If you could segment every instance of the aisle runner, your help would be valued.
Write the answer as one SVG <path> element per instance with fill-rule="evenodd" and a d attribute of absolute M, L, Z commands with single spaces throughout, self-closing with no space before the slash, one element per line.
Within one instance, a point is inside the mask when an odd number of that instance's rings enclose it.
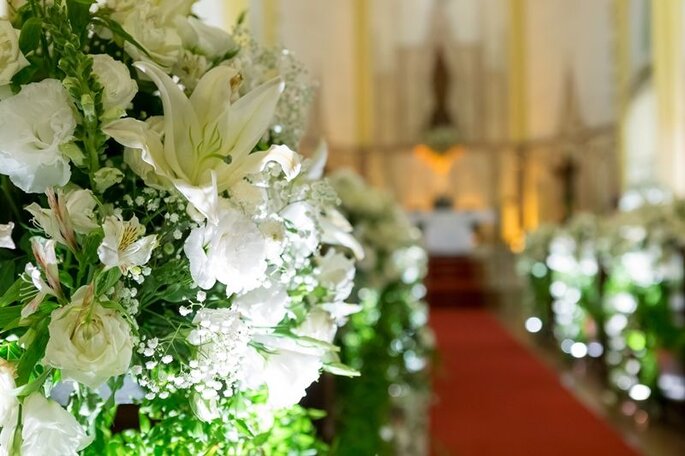
<path fill-rule="evenodd" d="M 435 387 L 438 401 L 432 412 L 433 456 L 564 456 L 568 455 L 609 456 L 636 456 L 609 426 L 585 408 L 559 384 L 556 374 L 529 353 L 502 328 L 492 315 L 485 310 L 432 308 L 432 325 L 436 332 L 442 365 L 436 373 Z"/>

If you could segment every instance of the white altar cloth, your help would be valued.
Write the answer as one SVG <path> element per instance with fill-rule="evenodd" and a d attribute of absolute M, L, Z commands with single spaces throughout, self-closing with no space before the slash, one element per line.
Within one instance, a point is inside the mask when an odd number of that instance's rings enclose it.
<path fill-rule="evenodd" d="M 476 247 L 476 239 L 474 231 L 478 225 L 495 223 L 495 214 L 491 211 L 458 211 L 438 209 L 430 212 L 415 212 L 409 215 L 415 224 L 421 227 L 423 231 L 427 250 L 431 254 L 445 256 L 467 255 L 472 253 Z"/>

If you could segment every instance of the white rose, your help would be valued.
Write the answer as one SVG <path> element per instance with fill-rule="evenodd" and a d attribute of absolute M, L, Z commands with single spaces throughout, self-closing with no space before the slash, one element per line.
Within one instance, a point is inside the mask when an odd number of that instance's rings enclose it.
<path fill-rule="evenodd" d="M 336 301 L 341 301 L 347 298 L 350 294 L 354 285 L 355 269 L 355 265 L 354 261 L 339 253 L 331 249 L 322 257 L 318 257 L 316 261 L 318 266 L 318 281 L 332 293 L 332 299 Z"/>
<path fill-rule="evenodd" d="M 73 294 L 71 303 L 52 312 L 49 327 L 49 337 L 44 360 L 46 364 L 62 370 L 63 375 L 93 388 L 98 387 L 111 377 L 124 374 L 130 365 L 133 343 L 129 324 L 116 310 L 103 307 L 99 302 L 93 301 L 92 290 L 87 287 L 82 287 Z"/>
<path fill-rule="evenodd" d="M 103 97 L 103 105 L 105 112 L 105 117 L 109 119 L 118 118 L 125 114 L 125 110 L 135 96 L 138 90 L 137 83 L 132 79 L 127 66 L 121 62 L 114 59 L 110 56 L 106 54 L 97 54 L 91 56 L 93 59 L 93 71 L 104 88 Z"/>
<path fill-rule="evenodd" d="M 72 139 L 76 123 L 69 96 L 59 80 L 47 79 L 40 82 L 25 85 L 19 94 L 0 101 L 0 173 L 7 175 L 16 186 L 28 193 L 43 193 L 49 187 L 61 187 L 69 181 L 71 175 L 68 160 L 59 149 L 60 145 Z"/>
<path fill-rule="evenodd" d="M 201 288 L 210 289 L 218 281 L 226 285 L 227 294 L 246 292 L 256 288 L 261 284 L 267 268 L 267 242 L 264 235 L 252 220 L 237 210 L 229 209 L 223 211 L 216 225 L 209 223 L 194 229 L 188 237 L 184 246 L 184 251 L 190 262 L 191 277 Z"/>
<path fill-rule="evenodd" d="M 22 441 L 21 456 L 75 456 L 90 444 L 92 440 L 86 434 L 84 430 L 72 415 L 61 407 L 57 402 L 48 399 L 38 392 L 30 394 L 23 402 L 22 413 Z"/>
<path fill-rule="evenodd" d="M 212 59 L 218 59 L 223 57 L 236 48 L 236 44 L 230 35 L 221 29 L 207 24 L 200 20 L 194 17 L 179 17 L 177 21 L 179 33 L 182 39 L 185 48 Z"/>
<path fill-rule="evenodd" d="M 10 83 L 13 76 L 20 70 L 29 64 L 19 49 L 18 41 L 19 33 L 14 29 L 9 21 L 0 18 L 0 86 L 6 85 Z"/>
<path fill-rule="evenodd" d="M 10 454 L 10 449 L 12 445 L 14 434 L 19 416 L 19 403 L 13 391 L 16 387 L 14 379 L 14 371 L 12 367 L 4 361 L 0 359 L 0 456 L 6 456 Z"/>
<path fill-rule="evenodd" d="M 15 245 L 12 237 L 12 233 L 14 226 L 14 222 L 10 222 L 7 224 L 0 224 L 0 248 L 14 249 Z"/>

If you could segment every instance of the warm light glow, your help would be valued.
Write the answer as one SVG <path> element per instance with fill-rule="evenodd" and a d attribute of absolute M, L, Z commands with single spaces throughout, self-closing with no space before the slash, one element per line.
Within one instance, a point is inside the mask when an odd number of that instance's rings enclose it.
<path fill-rule="evenodd" d="M 436 151 L 424 144 L 421 144 L 414 147 L 414 155 L 428 165 L 432 171 L 441 176 L 446 176 L 449 172 L 456 161 L 463 156 L 466 151 L 462 146 L 454 146 L 443 152 Z"/>

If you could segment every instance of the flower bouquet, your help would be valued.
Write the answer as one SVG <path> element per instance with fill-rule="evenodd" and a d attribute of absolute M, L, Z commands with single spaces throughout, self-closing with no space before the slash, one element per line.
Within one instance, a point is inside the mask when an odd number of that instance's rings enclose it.
<path fill-rule="evenodd" d="M 352 377 L 356 372 L 340 363 L 333 342 L 337 328 L 359 307 L 346 303 L 355 273 L 354 257 L 363 255 L 337 207 L 338 197 L 322 176 L 322 162 L 303 159 L 291 149 L 299 138 L 307 91 L 298 66 L 280 51 L 261 49 L 239 29 L 234 36 L 206 25 L 192 15 L 193 0 L 32 0 L 11 4 L 11 20 L 0 19 L 0 170 L 2 186 L 0 229 L 0 454 L 42 455 L 103 454 L 251 454 L 271 445 L 283 454 L 289 446 L 316 449 L 306 411 L 292 408 L 323 370 Z M 118 403 L 136 403 L 140 409 L 139 423 L 123 433 L 112 433 Z M 299 429 L 307 436 L 287 441 Z"/>

